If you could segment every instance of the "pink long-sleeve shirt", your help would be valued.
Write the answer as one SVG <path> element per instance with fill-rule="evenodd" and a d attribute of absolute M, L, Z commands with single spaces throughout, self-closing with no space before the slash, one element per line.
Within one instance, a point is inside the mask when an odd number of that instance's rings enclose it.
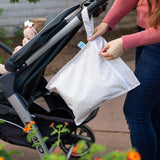
<path fill-rule="evenodd" d="M 148 26 L 146 23 L 146 19 L 148 8 L 147 0 L 115 0 L 115 1 L 109 12 L 107 14 L 103 20 L 103 22 L 107 23 L 110 26 L 111 30 L 113 29 L 115 25 L 119 22 L 119 20 L 123 17 L 128 13 L 137 5 L 137 25 L 145 29 L 144 31 L 138 32 L 133 34 L 122 36 L 123 43 L 125 50 L 126 50 L 140 46 L 157 43 L 160 43 L 160 26 L 156 29 L 153 27 Z M 152 4 L 153 8 L 151 9 L 154 9 L 155 5 L 155 3 L 153 0 Z M 160 6 L 160 3 L 159 4 Z"/>

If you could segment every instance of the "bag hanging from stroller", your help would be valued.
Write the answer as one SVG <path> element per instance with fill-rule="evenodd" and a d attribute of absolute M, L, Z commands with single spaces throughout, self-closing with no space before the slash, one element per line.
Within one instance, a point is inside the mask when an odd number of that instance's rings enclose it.
<path fill-rule="evenodd" d="M 80 125 L 89 115 L 92 111 L 96 109 L 106 100 L 112 99 L 125 93 L 138 86 L 139 82 L 129 67 L 123 62 L 121 58 L 116 58 L 118 59 L 108 61 L 103 58 L 99 53 L 106 44 L 105 38 L 99 37 L 93 41 L 87 43 L 74 58 L 63 67 L 49 82 L 46 87 L 49 89 L 55 89 L 62 97 L 73 112 L 75 117 L 75 121 L 76 125 Z M 93 25 L 93 19 L 89 20 L 87 9 L 88 8 L 84 8 L 82 12 L 83 21 L 88 37 L 90 37 L 93 33 L 94 28 Z"/>

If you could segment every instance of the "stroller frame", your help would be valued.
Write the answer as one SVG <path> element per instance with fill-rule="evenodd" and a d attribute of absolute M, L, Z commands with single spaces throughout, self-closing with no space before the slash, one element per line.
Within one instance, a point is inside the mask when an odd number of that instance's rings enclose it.
<path fill-rule="evenodd" d="M 5 74 L 0 77 L 0 88 L 1 92 L 3 95 L 14 109 L 24 125 L 25 127 L 29 122 L 34 121 L 34 119 L 35 115 L 29 113 L 28 108 L 28 104 L 26 101 L 25 97 L 18 92 L 20 91 L 17 91 L 16 85 L 15 85 L 17 77 L 18 76 L 22 73 L 30 66 L 40 57 L 50 48 L 51 48 L 55 45 L 62 39 L 70 32 L 74 30 L 76 28 L 80 28 L 82 24 L 81 11 L 84 5 L 87 6 L 88 12 L 91 15 L 96 8 L 103 5 L 107 1 L 105 0 L 83 0 L 77 4 L 75 8 L 80 8 L 77 15 L 73 18 L 70 15 L 65 18 L 68 23 L 67 25 L 66 25 L 58 32 L 45 43 L 42 47 L 38 49 L 28 57 L 25 60 L 21 65 L 22 66 L 13 70 L 8 67 L 10 67 L 10 63 L 9 61 L 5 63 L 6 68 L 9 72 Z M 38 129 L 36 133 L 33 137 L 32 139 L 33 143 L 41 142 L 37 147 L 36 145 L 36 149 L 41 157 L 46 153 L 51 153 L 54 149 L 53 147 L 49 148 L 47 147 L 46 143 L 42 142 L 42 135 L 39 129 Z M 72 150 L 74 146 L 75 145 L 72 145 L 67 155 L 68 160 L 72 154 Z M 6 51 L 10 52 L 10 49 L 9 49 L 3 45 L 3 49 L 8 50 Z M 33 129 L 37 129 L 39 127 L 35 124 L 34 123 L 33 128 Z M 0 45 L 2 48 L 2 42 Z M 29 44 L 25 45 L 27 46 L 28 45 L 29 47 Z M 31 43 L 32 39 L 29 43 Z M 93 118 L 95 115 L 91 117 Z M 21 52 L 21 49 L 20 51 L 17 52 Z M 49 92 L 46 93 L 50 94 Z M 72 120 L 71 123 L 73 123 Z M 17 55 L 12 55 L 15 56 Z"/>
<path fill-rule="evenodd" d="M 4 84 L 5 83 L 9 84 L 7 88 L 5 87 L 1 87 L 1 91 L 2 89 L 3 93 L 5 89 L 5 96 L 9 102 L 13 107 L 19 116 L 22 121 L 24 125 L 26 125 L 30 122 L 34 121 L 32 115 L 28 112 L 26 103 L 25 102 L 17 93 L 16 94 L 13 87 L 14 85 L 15 78 L 14 74 L 10 73 L 8 73 L 4 75 L 0 78 L 0 83 Z M 41 158 L 44 154 L 45 153 L 51 153 L 52 151 L 52 149 L 49 151 L 45 143 L 41 143 L 41 145 L 36 146 L 36 150 L 37 150 Z M 32 141 L 33 139 L 33 143 L 36 143 L 40 141 L 38 140 L 42 140 L 42 136 L 39 130 L 37 130 L 37 133 L 33 136 Z M 35 123 L 33 126 L 33 130 L 37 128 L 38 128 Z"/>

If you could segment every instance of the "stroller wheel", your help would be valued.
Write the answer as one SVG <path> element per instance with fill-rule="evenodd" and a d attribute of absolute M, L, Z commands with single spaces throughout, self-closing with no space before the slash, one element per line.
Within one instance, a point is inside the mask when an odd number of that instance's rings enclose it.
<path fill-rule="evenodd" d="M 66 138 L 62 139 L 61 140 L 61 145 L 60 143 L 61 148 L 64 152 L 65 153 L 66 153 L 68 157 L 72 156 L 73 157 L 78 157 L 76 158 L 80 157 L 85 154 L 88 153 L 88 152 L 90 148 L 91 144 L 95 142 L 95 136 L 92 130 L 88 126 L 83 124 L 83 125 L 77 127 L 69 136 L 69 138 L 65 139 Z M 82 152 L 81 153 L 77 153 L 76 155 L 72 153 L 72 151 L 74 147 L 80 140 L 85 140 L 86 142 L 85 146 L 84 147 Z"/>

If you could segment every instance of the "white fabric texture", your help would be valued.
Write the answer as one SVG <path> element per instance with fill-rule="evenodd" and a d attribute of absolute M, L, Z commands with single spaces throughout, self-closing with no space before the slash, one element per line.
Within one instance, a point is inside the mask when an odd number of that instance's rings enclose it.
<path fill-rule="evenodd" d="M 46 87 L 48 89 L 56 89 L 56 90 L 64 100 L 71 110 L 72 110 L 75 117 L 75 122 L 77 126 L 84 122 L 87 117 L 89 116 L 92 111 L 96 109 L 106 100 L 112 99 L 125 93 L 136 87 L 140 84 L 131 69 L 125 64 L 121 58 L 119 58 L 112 60 L 105 60 L 99 53 L 100 51 L 107 43 L 104 38 L 99 37 L 93 41 L 87 43 L 72 60 L 67 63 L 49 82 Z M 88 15 L 87 8 L 84 8 L 82 12 L 83 21 L 88 37 L 92 35 L 94 27 L 93 26 L 93 17 L 89 21 Z"/>

